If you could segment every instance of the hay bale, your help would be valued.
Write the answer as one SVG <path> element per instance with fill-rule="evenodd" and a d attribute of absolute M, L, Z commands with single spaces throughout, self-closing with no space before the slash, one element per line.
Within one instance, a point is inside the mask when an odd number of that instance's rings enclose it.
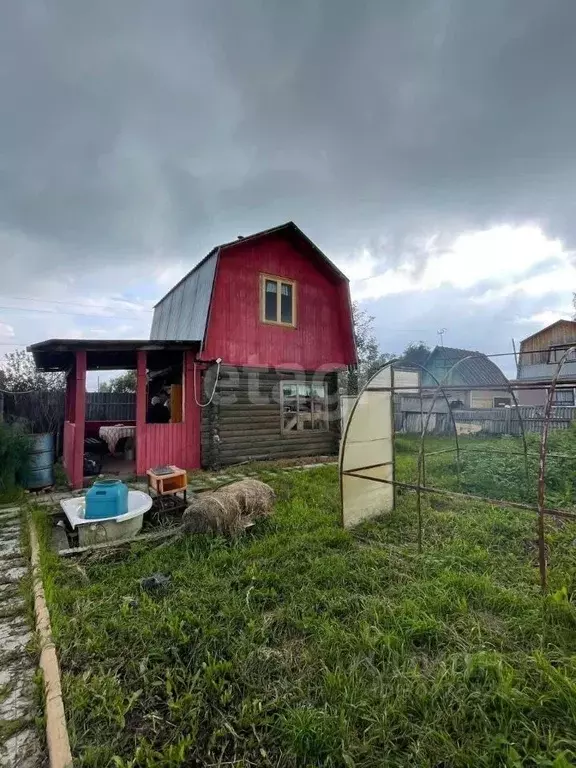
<path fill-rule="evenodd" d="M 246 479 L 226 486 L 213 492 L 200 495 L 188 506 L 183 515 L 183 528 L 186 533 L 212 533 L 233 536 L 239 535 L 257 519 L 272 514 L 275 494 L 270 486 L 260 481 L 252 479 Z"/>

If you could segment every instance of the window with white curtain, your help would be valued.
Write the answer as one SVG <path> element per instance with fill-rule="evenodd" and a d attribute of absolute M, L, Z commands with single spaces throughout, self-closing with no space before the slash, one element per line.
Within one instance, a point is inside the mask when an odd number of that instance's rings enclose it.
<path fill-rule="evenodd" d="M 296 283 L 288 279 L 265 275 L 261 275 L 261 318 L 262 322 L 292 327 L 296 327 Z"/>

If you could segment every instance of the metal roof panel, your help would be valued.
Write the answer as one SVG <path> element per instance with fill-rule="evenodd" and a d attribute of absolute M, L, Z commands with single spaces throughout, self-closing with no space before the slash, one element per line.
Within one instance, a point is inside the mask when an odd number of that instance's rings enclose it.
<path fill-rule="evenodd" d="M 155 307 L 150 336 L 152 340 L 169 339 L 183 341 L 203 341 L 206 328 L 209 308 L 218 256 L 218 251 L 216 250 L 172 289 Z"/>
<path fill-rule="evenodd" d="M 433 357 L 439 357 L 452 365 L 465 358 L 474 356 L 458 365 L 454 373 L 464 384 L 468 384 L 476 388 L 485 385 L 507 385 L 507 379 L 497 365 L 482 353 L 474 351 L 447 347 L 437 347 L 431 352 L 425 367 L 430 368 L 430 364 Z"/>

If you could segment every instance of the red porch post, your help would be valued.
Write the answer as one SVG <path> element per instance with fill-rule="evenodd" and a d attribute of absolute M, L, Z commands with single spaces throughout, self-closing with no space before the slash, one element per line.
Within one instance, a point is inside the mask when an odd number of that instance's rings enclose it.
<path fill-rule="evenodd" d="M 65 407 L 65 420 L 72 423 L 75 421 L 74 415 L 75 397 L 75 366 L 67 373 L 66 380 Z"/>
<path fill-rule="evenodd" d="M 63 465 L 67 475 L 69 482 L 72 482 L 74 448 L 74 417 L 75 395 L 75 366 L 66 374 L 65 407 L 65 416 L 63 440 Z"/>
<path fill-rule="evenodd" d="M 83 466 L 85 423 L 85 396 L 86 374 L 86 350 L 77 350 L 76 355 L 76 362 L 71 389 L 71 404 L 74 409 L 74 419 L 75 425 L 73 437 L 73 450 L 71 458 L 71 466 L 67 469 L 72 488 L 83 488 Z"/>
<path fill-rule="evenodd" d="M 145 350 L 137 350 L 137 357 L 136 405 L 136 438 L 135 442 L 136 452 L 136 475 L 143 475 L 147 469 L 146 432 L 147 389 L 146 371 L 147 361 L 147 354 Z"/>

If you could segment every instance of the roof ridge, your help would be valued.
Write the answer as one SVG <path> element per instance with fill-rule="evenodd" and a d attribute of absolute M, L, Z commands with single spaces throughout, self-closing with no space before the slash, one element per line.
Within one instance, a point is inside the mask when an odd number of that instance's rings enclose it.
<path fill-rule="evenodd" d="M 520 340 L 520 344 L 531 339 L 536 336 L 545 331 L 563 322 L 569 323 L 575 325 L 576 325 L 576 318 L 559 318 L 559 319 L 538 330 L 526 337 Z"/>
<path fill-rule="evenodd" d="M 471 350 L 463 348 L 452 347 L 442 346 L 437 345 L 433 351 L 440 350 L 450 350 L 463 353 L 470 355 L 481 355 L 485 357 L 489 358 L 489 355 L 483 352 L 476 350 Z"/>
<path fill-rule="evenodd" d="M 296 232 L 317 252 L 336 274 L 344 280 L 348 281 L 347 277 L 317 245 L 296 225 L 294 221 L 290 220 L 279 225 L 266 229 L 229 241 L 216 245 L 173 286 L 164 294 L 154 306 L 154 309 L 160 305 L 169 295 L 194 273 L 212 256 L 219 254 L 220 250 L 226 248 L 235 246 L 252 239 L 272 234 L 287 229 L 292 229 Z"/>

